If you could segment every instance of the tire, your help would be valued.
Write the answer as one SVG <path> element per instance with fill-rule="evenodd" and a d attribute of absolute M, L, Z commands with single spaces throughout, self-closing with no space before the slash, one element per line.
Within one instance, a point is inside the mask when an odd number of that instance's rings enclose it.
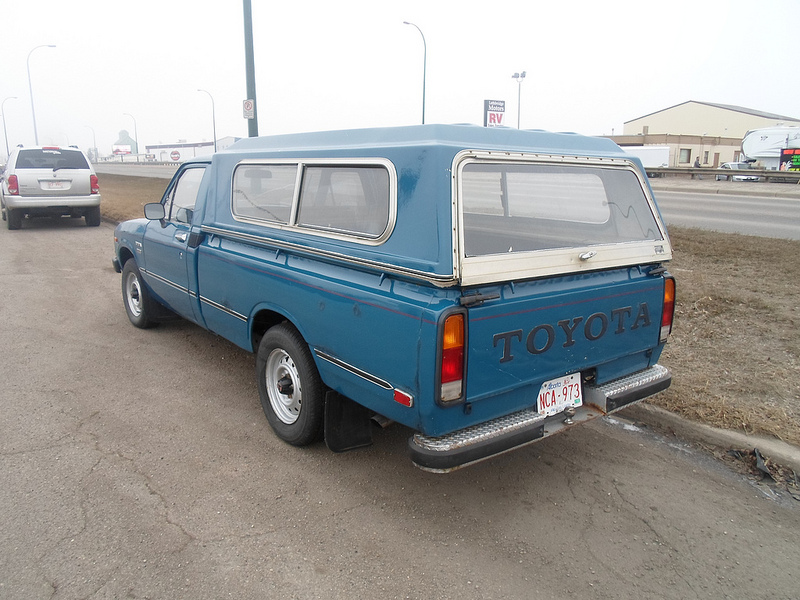
<path fill-rule="evenodd" d="M 22 219 L 23 215 L 20 211 L 7 208 L 6 213 L 7 226 L 8 230 L 17 230 L 21 229 L 22 223 Z"/>
<path fill-rule="evenodd" d="M 122 295 L 126 312 L 131 323 L 137 328 L 146 329 L 157 325 L 156 318 L 159 313 L 157 302 L 153 299 L 142 279 L 141 274 L 134 260 L 130 259 L 125 262 L 122 272 Z"/>
<path fill-rule="evenodd" d="M 101 221 L 101 214 L 99 206 L 95 206 L 87 209 L 84 215 L 84 218 L 87 226 L 92 227 L 96 227 L 100 225 Z"/>
<path fill-rule="evenodd" d="M 321 439 L 323 431 L 325 387 L 319 375 L 307 344 L 297 330 L 285 322 L 269 329 L 260 342 L 256 359 L 256 370 L 260 401 L 268 421 L 279 438 L 294 446 L 306 446 Z"/>

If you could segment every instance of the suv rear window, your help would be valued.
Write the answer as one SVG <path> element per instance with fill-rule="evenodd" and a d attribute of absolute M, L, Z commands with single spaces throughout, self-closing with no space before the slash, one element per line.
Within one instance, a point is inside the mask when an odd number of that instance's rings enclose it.
<path fill-rule="evenodd" d="M 85 157 L 80 151 L 54 148 L 55 149 L 24 149 L 19 151 L 15 167 L 17 169 L 88 169 L 89 167 Z"/>

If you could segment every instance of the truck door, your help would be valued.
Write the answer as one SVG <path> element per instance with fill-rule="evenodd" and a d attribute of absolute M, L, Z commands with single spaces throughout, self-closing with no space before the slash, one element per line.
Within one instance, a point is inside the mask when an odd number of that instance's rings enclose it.
<path fill-rule="evenodd" d="M 194 267 L 188 263 L 190 254 L 187 250 L 191 225 L 200 184 L 205 171 L 205 165 L 191 165 L 178 174 L 164 196 L 165 218 L 161 221 L 152 221 L 148 224 L 144 238 L 144 251 L 147 282 L 158 297 L 172 310 L 187 319 L 197 322 L 190 294 L 188 269 Z"/>

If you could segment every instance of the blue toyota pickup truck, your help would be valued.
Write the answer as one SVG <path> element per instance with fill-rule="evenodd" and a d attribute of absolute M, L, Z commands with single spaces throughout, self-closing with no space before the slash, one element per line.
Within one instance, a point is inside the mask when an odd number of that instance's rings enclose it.
<path fill-rule="evenodd" d="M 116 228 L 114 268 L 121 273 L 123 302 L 132 325 L 145 329 L 177 314 L 254 353 L 261 405 L 276 435 L 297 447 L 323 439 L 333 451 L 340 451 L 371 444 L 373 423 L 399 423 L 411 429 L 409 446 L 412 462 L 423 469 L 442 473 L 542 439 L 565 428 L 610 413 L 669 387 L 672 374 L 657 362 L 672 327 L 676 283 L 665 267 L 672 254 L 669 238 L 640 163 L 609 140 L 576 135 L 471 126 L 427 125 L 248 138 L 211 157 L 184 162 L 169 184 L 161 202 L 145 205 L 145 218 L 124 222 Z"/>

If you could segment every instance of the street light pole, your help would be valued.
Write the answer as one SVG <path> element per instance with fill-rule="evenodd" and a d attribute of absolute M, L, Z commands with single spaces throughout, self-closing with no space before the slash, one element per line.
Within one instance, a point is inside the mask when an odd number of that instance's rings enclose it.
<path fill-rule="evenodd" d="M 0 112 L 2 112 L 3 127 L 4 131 L 5 144 L 7 152 L 8 157 L 10 153 L 8 142 L 6 124 L 4 106 L 5 102 L 10 99 L 17 99 L 17 97 L 6 97 L 0 105 Z"/>
<path fill-rule="evenodd" d="M 197 92 L 205 92 L 210 97 L 212 105 L 212 125 L 214 145 L 214 152 L 217 153 L 217 141 L 215 119 L 215 106 L 213 97 L 209 91 L 202 89 L 198 89 Z"/>
<path fill-rule="evenodd" d="M 39 145 L 38 138 L 38 134 L 37 130 L 35 113 L 34 100 L 32 90 L 31 78 L 30 69 L 30 57 L 33 52 L 38 49 L 44 47 L 55 48 L 55 45 L 41 45 L 33 48 L 29 53 L 27 57 L 27 71 L 32 115 L 34 132 L 35 140 L 35 145 L 38 146 Z"/>
<path fill-rule="evenodd" d="M 138 148 L 138 132 L 136 119 L 130 114 L 128 113 L 122 113 L 126 116 L 127 116 L 131 117 L 134 123 L 134 137 L 136 148 L 136 162 L 139 162 L 139 156 L 138 158 L 139 153 Z"/>
<path fill-rule="evenodd" d="M 410 22 L 404 21 L 404 24 L 412 26 L 416 28 L 422 37 L 424 53 L 423 62 L 423 78 L 422 101 L 422 124 L 425 124 L 425 106 L 426 84 L 427 55 L 427 47 L 425 37 L 421 29 L 415 24 Z"/>
<path fill-rule="evenodd" d="M 244 31 L 245 53 L 246 85 L 247 100 L 252 101 L 252 115 L 247 117 L 248 123 L 248 137 L 258 137 L 258 111 L 256 95 L 256 89 L 253 40 L 252 13 L 251 0 L 243 0 Z"/>
<path fill-rule="evenodd" d="M 520 120 L 521 98 L 521 86 L 522 82 L 526 76 L 526 72 L 524 71 L 521 73 L 513 73 L 512 78 L 516 79 L 518 84 L 518 119 L 517 128 L 520 129 Z"/>
<path fill-rule="evenodd" d="M 84 127 L 88 128 L 92 131 L 93 137 L 93 154 L 92 152 L 93 158 L 95 163 L 99 162 L 98 161 L 95 130 L 90 126 L 84 126 Z"/>

